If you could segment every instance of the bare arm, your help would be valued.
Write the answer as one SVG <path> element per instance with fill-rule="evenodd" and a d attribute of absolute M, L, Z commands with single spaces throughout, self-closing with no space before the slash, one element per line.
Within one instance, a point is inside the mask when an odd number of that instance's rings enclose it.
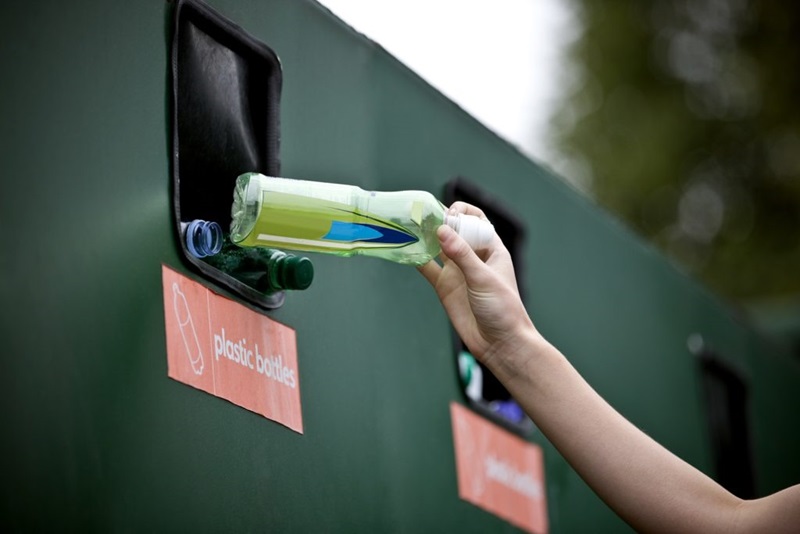
<path fill-rule="evenodd" d="M 708 477 L 665 449 L 630 423 L 603 400 L 583 379 L 560 352 L 540 335 L 524 310 L 516 286 L 510 257 L 499 238 L 478 256 L 449 228 L 443 227 L 438 231 L 443 253 L 443 264 L 430 263 L 419 269 L 434 287 L 454 325 L 469 348 L 498 378 L 577 472 L 614 511 L 638 531 L 653 532 L 797 532 L 800 528 L 800 485 L 762 499 L 747 501 L 737 498 Z M 458 202 L 452 209 L 482 216 L 480 210 Z"/>

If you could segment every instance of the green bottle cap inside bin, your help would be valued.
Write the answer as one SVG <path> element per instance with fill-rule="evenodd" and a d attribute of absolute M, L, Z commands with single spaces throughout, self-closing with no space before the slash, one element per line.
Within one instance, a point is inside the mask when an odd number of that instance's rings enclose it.
<path fill-rule="evenodd" d="M 285 255 L 272 261 L 269 267 L 271 285 L 276 289 L 301 290 L 307 289 L 311 284 L 313 280 L 314 274 L 313 264 L 308 258 L 291 255 Z"/>

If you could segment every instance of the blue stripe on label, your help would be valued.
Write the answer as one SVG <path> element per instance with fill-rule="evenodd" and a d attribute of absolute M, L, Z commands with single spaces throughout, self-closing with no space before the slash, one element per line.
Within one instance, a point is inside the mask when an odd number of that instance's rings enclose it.
<path fill-rule="evenodd" d="M 374 225 L 333 221 L 329 231 L 322 239 L 333 241 L 350 242 L 362 241 L 374 243 L 382 243 L 399 245 L 403 245 L 419 241 L 414 235 L 389 228 Z"/>

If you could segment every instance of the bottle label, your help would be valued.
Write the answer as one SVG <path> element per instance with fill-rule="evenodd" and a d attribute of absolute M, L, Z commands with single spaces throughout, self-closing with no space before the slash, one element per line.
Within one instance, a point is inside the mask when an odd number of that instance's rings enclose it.
<path fill-rule="evenodd" d="M 306 196 L 265 190 L 260 214 L 252 233 L 260 246 L 291 247 L 314 251 L 345 251 L 368 248 L 397 248 L 415 243 L 420 239 L 402 226 L 370 213 L 363 212 L 348 204 Z"/>

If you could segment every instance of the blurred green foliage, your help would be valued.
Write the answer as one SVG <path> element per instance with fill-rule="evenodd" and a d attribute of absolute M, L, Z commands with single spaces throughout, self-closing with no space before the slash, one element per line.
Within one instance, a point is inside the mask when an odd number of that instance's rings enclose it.
<path fill-rule="evenodd" d="M 584 28 L 570 50 L 574 65 L 562 104 L 554 119 L 554 147 L 569 164 L 574 182 L 666 252 L 674 261 L 726 297 L 739 302 L 800 293 L 800 45 L 800 2 L 729 0 L 570 0 Z"/>

